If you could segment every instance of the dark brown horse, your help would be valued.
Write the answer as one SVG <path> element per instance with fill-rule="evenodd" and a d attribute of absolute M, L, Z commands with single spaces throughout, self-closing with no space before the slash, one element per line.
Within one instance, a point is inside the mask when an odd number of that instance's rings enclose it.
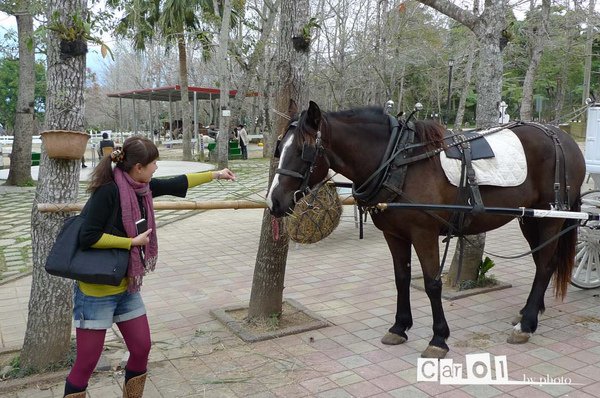
<path fill-rule="evenodd" d="M 330 168 L 352 180 L 356 188 L 362 186 L 380 166 L 390 139 L 390 119 L 381 108 L 368 108 L 323 114 L 315 103 L 311 102 L 307 111 L 303 112 L 297 122 L 291 124 L 280 143 L 279 169 L 268 191 L 267 203 L 272 214 L 278 218 L 289 213 L 299 195 L 326 178 Z M 398 295 L 395 322 L 381 341 L 385 344 L 401 344 L 407 340 L 406 332 L 413 324 L 409 299 L 411 272 L 411 244 L 414 248 L 422 267 L 426 292 L 431 302 L 433 321 L 433 338 L 421 356 L 443 358 L 449 349 L 446 343 L 449 333 L 441 301 L 442 284 L 438 275 L 440 266 L 438 237 L 447 230 L 452 213 L 445 210 L 428 211 L 397 209 L 389 209 L 382 212 L 370 212 L 375 226 L 382 231 L 392 254 Z M 562 208 L 577 211 L 580 205 L 580 189 L 585 173 L 585 164 L 579 146 L 566 134 L 554 127 L 523 123 L 511 127 L 521 143 L 526 156 L 527 176 L 521 185 L 509 187 L 479 186 L 484 206 L 492 207 L 549 209 L 556 201 L 555 182 L 559 182 L 563 193 Z M 441 167 L 440 158 L 435 149 L 443 146 L 442 136 L 444 129 L 437 123 L 417 121 L 409 125 L 415 136 L 411 156 L 417 160 L 409 163 L 400 195 L 394 201 L 427 204 L 456 204 L 457 188 L 449 183 Z M 577 230 L 572 228 L 557 239 L 551 241 L 533 254 L 536 271 L 531 291 L 508 340 L 511 344 L 526 342 L 538 326 L 538 314 L 544 310 L 544 294 L 554 274 L 556 296 L 564 298 L 573 266 Z M 564 231 L 576 221 L 550 218 L 523 218 L 519 225 L 532 250 Z M 476 234 L 497 228 L 510 221 L 512 217 L 478 213 L 466 215 L 464 234 Z"/>

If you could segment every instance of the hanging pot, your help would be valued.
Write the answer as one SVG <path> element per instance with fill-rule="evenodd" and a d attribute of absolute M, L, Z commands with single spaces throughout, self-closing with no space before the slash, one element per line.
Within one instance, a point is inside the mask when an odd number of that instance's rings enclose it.
<path fill-rule="evenodd" d="M 74 160 L 81 159 L 85 152 L 90 135 L 86 132 L 63 130 L 49 130 L 41 132 L 41 137 L 46 149 L 49 158 Z"/>
<path fill-rule="evenodd" d="M 81 39 L 69 41 L 64 39 L 60 41 L 60 58 L 64 60 L 77 56 L 85 55 L 88 51 L 87 41 Z"/>

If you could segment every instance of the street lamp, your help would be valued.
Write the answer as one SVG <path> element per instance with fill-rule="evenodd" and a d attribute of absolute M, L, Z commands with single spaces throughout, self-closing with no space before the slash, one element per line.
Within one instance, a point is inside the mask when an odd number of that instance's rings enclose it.
<path fill-rule="evenodd" d="M 447 97 L 446 116 L 445 121 L 447 126 L 449 124 L 450 110 L 451 87 L 452 79 L 452 71 L 454 63 L 454 61 L 451 57 L 448 61 L 448 68 L 449 66 L 448 75 L 448 90 Z"/>

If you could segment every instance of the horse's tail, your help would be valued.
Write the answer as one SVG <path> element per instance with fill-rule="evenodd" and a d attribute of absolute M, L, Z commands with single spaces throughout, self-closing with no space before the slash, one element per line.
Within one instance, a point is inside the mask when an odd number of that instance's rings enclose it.
<path fill-rule="evenodd" d="M 574 219 L 568 219 L 562 227 L 562 231 L 571 228 L 569 231 L 559 238 L 555 254 L 558 265 L 554 275 L 554 283 L 555 297 L 563 300 L 566 295 L 568 287 L 570 283 L 575 260 L 575 254 L 577 239 L 577 235 L 578 231 L 575 225 L 579 224 L 579 221 Z M 581 199 L 579 195 L 572 207 L 571 211 L 580 211 L 581 205 Z"/>

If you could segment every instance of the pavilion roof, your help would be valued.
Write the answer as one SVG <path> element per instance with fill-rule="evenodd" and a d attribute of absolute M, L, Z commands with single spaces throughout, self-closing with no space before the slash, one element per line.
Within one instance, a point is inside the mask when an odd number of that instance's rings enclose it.
<path fill-rule="evenodd" d="M 180 101 L 181 99 L 180 85 L 134 90 L 107 94 L 108 97 L 146 100 L 159 101 Z M 195 93 L 198 100 L 203 100 L 216 99 L 220 98 L 220 89 L 216 88 L 197 87 L 189 86 L 188 91 L 189 100 L 192 101 Z M 245 97 L 253 97 L 258 96 L 258 92 L 248 92 Z M 229 95 L 231 98 L 235 96 L 238 90 L 230 90 Z"/>

